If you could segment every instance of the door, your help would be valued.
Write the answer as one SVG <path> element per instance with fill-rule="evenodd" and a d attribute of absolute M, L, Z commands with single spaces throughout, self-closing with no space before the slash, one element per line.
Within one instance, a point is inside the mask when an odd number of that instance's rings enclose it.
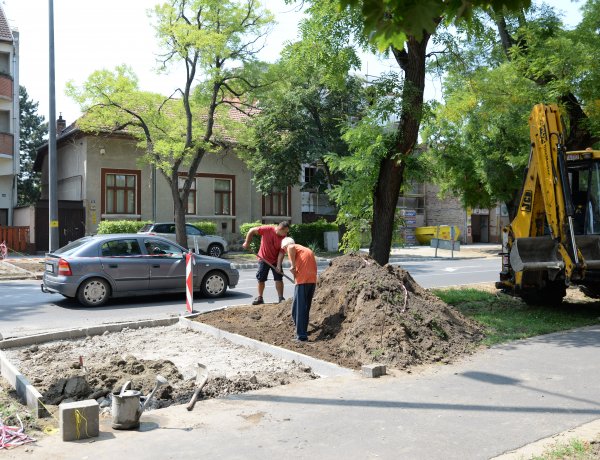
<path fill-rule="evenodd" d="M 101 255 L 100 259 L 105 273 L 113 279 L 117 292 L 134 291 L 143 291 L 149 288 L 150 264 L 146 257 L 142 257 L 142 253 L 137 239 L 132 238 L 107 241 L 101 245 Z"/>
<path fill-rule="evenodd" d="M 186 232 L 187 236 L 188 248 L 198 253 L 202 252 L 206 252 L 208 247 L 207 240 L 204 235 L 204 233 L 197 228 L 190 224 L 186 224 Z"/>
<path fill-rule="evenodd" d="M 185 275 L 186 267 L 184 254 L 180 247 L 163 240 L 148 238 L 144 240 L 144 246 L 151 262 L 150 267 L 150 290 L 185 290 Z"/>

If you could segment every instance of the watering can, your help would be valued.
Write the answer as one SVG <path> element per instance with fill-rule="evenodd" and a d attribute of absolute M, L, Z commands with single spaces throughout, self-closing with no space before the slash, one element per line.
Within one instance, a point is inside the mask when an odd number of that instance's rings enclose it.
<path fill-rule="evenodd" d="M 126 382 L 119 393 L 112 393 L 112 428 L 125 430 L 138 428 L 140 423 L 139 420 L 142 414 L 147 407 L 151 398 L 159 387 L 169 383 L 162 375 L 157 375 L 155 386 L 147 397 L 143 397 L 140 391 L 130 389 L 131 381 Z"/>

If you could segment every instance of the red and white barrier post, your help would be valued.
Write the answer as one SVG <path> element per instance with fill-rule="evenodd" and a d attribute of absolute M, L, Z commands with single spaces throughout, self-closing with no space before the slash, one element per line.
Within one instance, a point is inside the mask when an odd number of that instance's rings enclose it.
<path fill-rule="evenodd" d="M 194 259 L 193 254 L 190 250 L 186 255 L 186 309 L 189 313 L 193 313 L 193 267 Z"/>

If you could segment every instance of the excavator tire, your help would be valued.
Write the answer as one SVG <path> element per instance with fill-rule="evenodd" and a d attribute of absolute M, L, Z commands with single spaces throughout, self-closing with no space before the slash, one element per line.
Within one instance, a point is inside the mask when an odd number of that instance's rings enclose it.
<path fill-rule="evenodd" d="M 547 306 L 552 307 L 559 306 L 566 295 L 566 287 L 563 281 L 548 282 L 543 290 L 525 290 L 520 293 L 520 296 L 527 305 L 536 306 Z"/>
<path fill-rule="evenodd" d="M 590 298 L 594 298 L 595 299 L 600 298 L 600 285 L 580 285 L 579 288 L 581 292 L 585 295 Z"/>

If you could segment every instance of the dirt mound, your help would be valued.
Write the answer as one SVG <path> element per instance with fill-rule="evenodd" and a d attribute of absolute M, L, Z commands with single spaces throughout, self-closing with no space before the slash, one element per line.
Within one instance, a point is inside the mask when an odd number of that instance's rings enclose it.
<path fill-rule="evenodd" d="M 366 363 L 379 362 L 395 368 L 401 368 L 435 362 L 447 362 L 472 350 L 483 336 L 479 326 L 418 285 L 406 270 L 390 265 L 382 267 L 366 255 L 353 254 L 334 259 L 331 265 L 320 276 L 310 315 L 309 342 L 305 344 L 292 343 L 294 330 L 290 315 L 291 300 L 281 304 L 232 308 L 199 316 L 197 320 L 234 332 L 288 348 L 296 349 L 306 354 L 354 368 Z"/>

